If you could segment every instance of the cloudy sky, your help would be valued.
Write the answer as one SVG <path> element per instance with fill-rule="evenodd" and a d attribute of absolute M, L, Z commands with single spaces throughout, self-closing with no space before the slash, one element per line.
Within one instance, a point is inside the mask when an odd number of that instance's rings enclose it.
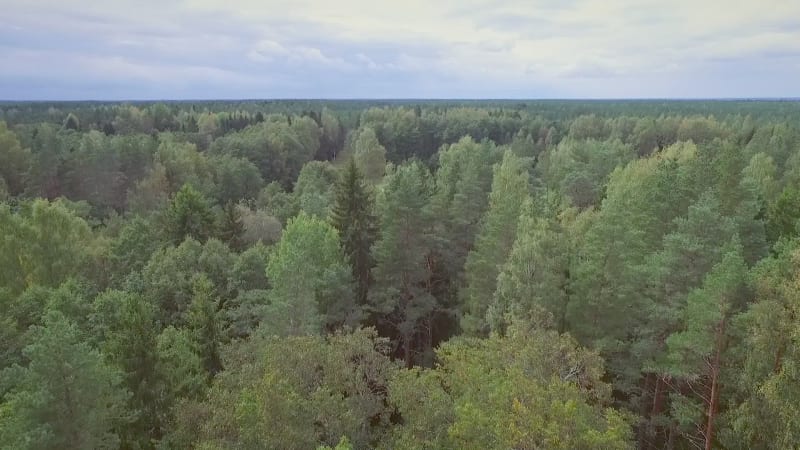
<path fill-rule="evenodd" d="M 800 97 L 800 0 L 293 0 L 0 0 L 0 99 L 132 99 L 283 98 L 515 98 Z"/>

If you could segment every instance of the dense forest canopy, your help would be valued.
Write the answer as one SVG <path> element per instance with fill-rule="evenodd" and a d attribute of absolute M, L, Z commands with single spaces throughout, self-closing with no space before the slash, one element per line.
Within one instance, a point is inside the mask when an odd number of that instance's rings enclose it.
<path fill-rule="evenodd" d="M 0 103 L 0 449 L 249 449 L 270 448 L 589 449 L 796 448 L 800 441 L 800 101 L 668 101 L 255 100 L 240 101 Z"/>

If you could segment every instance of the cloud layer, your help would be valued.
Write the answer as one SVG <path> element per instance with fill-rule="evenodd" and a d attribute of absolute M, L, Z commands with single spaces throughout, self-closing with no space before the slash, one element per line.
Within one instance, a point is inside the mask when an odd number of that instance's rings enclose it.
<path fill-rule="evenodd" d="M 500 2 L 488 0 L 380 0 L 296 1 L 252 0 L 190 0 L 176 1 L 132 0 L 63 2 L 0 0 L 4 17 L 0 29 L 0 99 L 188 99 L 211 98 L 503 98 L 796 97 L 800 95 L 800 1 L 771 0 L 731 2 L 726 0 L 526 0 Z"/>

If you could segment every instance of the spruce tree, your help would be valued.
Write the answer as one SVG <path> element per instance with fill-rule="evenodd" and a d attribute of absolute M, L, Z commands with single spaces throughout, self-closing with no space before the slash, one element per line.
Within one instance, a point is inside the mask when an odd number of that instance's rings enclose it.
<path fill-rule="evenodd" d="M 335 195 L 335 201 L 331 214 L 331 223 L 338 231 L 341 244 L 345 254 L 349 260 L 356 285 L 356 295 L 360 304 L 365 304 L 371 281 L 370 273 L 373 263 L 370 253 L 371 248 L 375 240 L 377 232 L 377 220 L 373 213 L 374 201 L 372 196 L 368 190 L 363 175 L 352 158 L 336 186 Z"/>
<path fill-rule="evenodd" d="M 223 369 L 220 354 L 222 331 L 218 312 L 217 301 L 214 296 L 214 285 L 203 273 L 193 283 L 193 298 L 187 313 L 187 320 L 197 352 L 208 375 L 212 376 Z"/>

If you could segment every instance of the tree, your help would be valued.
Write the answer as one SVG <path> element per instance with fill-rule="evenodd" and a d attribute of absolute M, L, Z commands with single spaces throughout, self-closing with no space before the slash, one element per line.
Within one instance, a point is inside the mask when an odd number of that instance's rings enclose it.
<path fill-rule="evenodd" d="M 675 218 L 684 215 L 693 198 L 697 165 L 696 147 L 690 144 L 675 144 L 648 158 L 634 161 L 612 172 L 600 210 L 591 214 L 570 269 L 571 293 L 566 316 L 569 331 L 582 343 L 600 352 L 607 360 L 607 369 L 617 391 L 624 393 L 620 400 L 642 416 L 647 418 L 654 410 L 658 416 L 664 403 L 654 399 L 663 398 L 664 387 L 646 367 L 650 357 L 645 336 L 650 336 L 651 330 L 645 327 L 651 317 L 659 318 L 646 294 L 650 285 L 659 286 L 646 271 L 648 261 L 661 247 L 663 237 L 675 227 Z M 640 445 L 644 446 L 646 421 L 638 429 Z"/>
<path fill-rule="evenodd" d="M 438 154 L 439 166 L 435 176 L 435 189 L 431 202 L 436 221 L 436 237 L 438 242 L 440 257 L 453 284 L 460 285 L 467 255 L 472 248 L 483 217 L 488 206 L 492 179 L 492 166 L 496 161 L 499 154 L 492 143 L 476 143 L 472 138 L 464 137 L 456 143 L 442 147 Z"/>
<path fill-rule="evenodd" d="M 222 342 L 222 330 L 218 304 L 218 300 L 214 298 L 214 286 L 206 276 L 201 274 L 194 280 L 192 301 L 187 311 L 187 324 L 191 332 L 192 339 L 203 367 L 211 378 L 223 369 L 220 354 L 220 349 Z"/>
<path fill-rule="evenodd" d="M 125 387 L 131 394 L 128 400 L 128 409 L 133 413 L 132 421 L 121 431 L 122 445 L 129 447 L 141 446 L 148 449 L 162 437 L 167 430 L 171 404 L 170 392 L 157 348 L 157 340 L 159 331 L 153 306 L 141 296 L 121 291 L 106 291 L 95 300 L 91 319 L 94 335 L 102 341 L 102 348 L 108 361 L 122 372 Z"/>
<path fill-rule="evenodd" d="M 766 229 L 770 242 L 777 242 L 781 237 L 790 238 L 794 237 L 798 235 L 798 219 L 800 219 L 800 190 L 790 185 L 784 188 L 780 195 L 770 206 L 767 212 L 767 222 Z"/>
<path fill-rule="evenodd" d="M 6 127 L 5 122 L 0 121 L 0 180 L 4 180 L 8 194 L 16 196 L 23 192 L 26 186 L 26 177 L 31 166 L 32 159 L 29 149 L 23 149 L 14 133 Z"/>
<path fill-rule="evenodd" d="M 209 141 L 219 133 L 220 125 L 218 116 L 215 114 L 209 113 L 205 113 L 200 115 L 197 119 L 197 124 L 199 133 L 206 136 L 206 139 Z"/>
<path fill-rule="evenodd" d="M 377 219 L 373 214 L 374 201 L 354 160 L 349 163 L 336 186 L 334 202 L 330 216 L 333 227 L 337 229 L 341 245 L 346 256 L 349 260 L 356 286 L 356 293 L 359 304 L 364 305 L 366 301 L 371 282 L 370 271 L 373 265 L 370 251 L 377 234 Z"/>
<path fill-rule="evenodd" d="M 524 161 L 507 150 L 501 163 L 495 166 L 491 193 L 489 199 L 489 207 L 476 238 L 474 249 L 468 254 L 465 267 L 465 275 L 466 285 L 463 291 L 464 315 L 462 319 L 462 328 L 468 333 L 474 335 L 486 335 L 488 331 L 486 312 L 496 288 L 497 277 L 512 248 L 516 236 L 517 226 L 522 206 L 529 197 L 529 176 Z"/>
<path fill-rule="evenodd" d="M 570 262 L 573 251 L 570 247 L 570 236 L 559 221 L 534 216 L 532 205 L 528 204 L 519 221 L 516 241 L 497 279 L 497 289 L 487 313 L 487 318 L 492 331 L 500 332 L 504 330 L 508 314 L 519 316 L 538 309 L 552 316 L 554 326 L 560 332 L 566 332 L 566 314 L 570 291 Z"/>
<path fill-rule="evenodd" d="M 283 226 L 290 218 L 295 216 L 299 212 L 299 208 L 296 197 L 292 194 L 286 192 L 277 182 L 272 182 L 262 189 L 257 198 L 256 205 L 259 210 L 263 210 L 273 217 L 278 219 Z"/>
<path fill-rule="evenodd" d="M 320 140 L 320 149 L 317 155 L 322 157 L 321 159 L 329 160 L 335 158 L 341 148 L 342 142 L 342 127 L 336 115 L 326 107 L 321 111 L 321 124 L 322 132 Z"/>
<path fill-rule="evenodd" d="M 66 118 L 62 127 L 66 130 L 70 130 L 79 131 L 81 127 L 80 126 L 80 122 L 77 116 L 72 113 L 69 113 Z"/>
<path fill-rule="evenodd" d="M 17 293 L 34 284 L 55 288 L 68 278 L 80 274 L 89 258 L 89 248 L 91 241 L 91 232 L 87 223 L 67 208 L 64 202 L 52 202 L 40 199 L 23 205 L 19 211 L 13 212 L 9 206 L 0 204 L 0 233 L 3 237 L 0 242 L 0 285 L 8 288 Z"/>
<path fill-rule="evenodd" d="M 265 245 L 271 245 L 279 241 L 282 231 L 283 226 L 280 220 L 268 211 L 263 209 L 253 210 L 246 206 L 239 204 L 236 208 L 244 229 L 241 239 L 245 246 L 250 246 L 259 242 Z"/>
<path fill-rule="evenodd" d="M 33 328 L 30 344 L 23 349 L 29 364 L 23 367 L 15 366 L 2 372 L 2 378 L 11 382 L 0 406 L 0 444 L 3 448 L 32 449 L 58 449 L 117 448 L 120 441 L 115 429 L 127 421 L 128 414 L 124 406 L 128 393 L 121 385 L 122 378 L 120 373 L 105 363 L 101 354 L 80 340 L 78 328 L 58 313 L 47 313 L 44 326 Z"/>
<path fill-rule="evenodd" d="M 742 308 L 745 292 L 746 265 L 741 254 L 741 245 L 722 256 L 722 261 L 715 266 L 704 281 L 703 286 L 690 294 L 685 311 L 683 330 L 672 334 L 667 340 L 672 375 L 687 385 L 695 395 L 674 399 L 675 418 L 682 427 L 688 439 L 703 442 L 706 450 L 713 448 L 716 441 L 716 422 L 719 410 L 722 370 L 730 333 L 730 321 L 734 314 Z M 702 418 L 698 417 L 697 409 L 702 410 Z"/>
<path fill-rule="evenodd" d="M 328 216 L 331 206 L 333 198 L 333 189 L 338 179 L 338 175 L 333 167 L 328 162 L 312 161 L 305 164 L 301 170 L 294 188 L 293 196 L 300 210 L 309 215 L 324 218 Z"/>
<path fill-rule="evenodd" d="M 373 129 L 368 127 L 360 130 L 357 135 L 353 144 L 354 150 L 354 156 L 356 164 L 368 180 L 373 184 L 377 184 L 384 176 L 386 164 L 386 150 L 380 143 Z"/>
<path fill-rule="evenodd" d="M 231 202 L 237 202 L 255 198 L 264 184 L 262 177 L 257 167 L 251 162 L 243 158 L 239 158 L 227 155 L 215 155 L 209 159 L 209 163 L 212 165 L 214 173 L 214 181 L 216 185 L 215 193 L 215 197 L 219 203 L 224 204 Z"/>
<path fill-rule="evenodd" d="M 602 360 L 595 354 L 580 348 L 568 336 L 517 321 L 509 327 L 507 336 L 492 335 L 489 339 L 457 338 L 444 344 L 437 350 L 438 364 L 435 369 L 414 369 L 401 371 L 389 385 L 389 397 L 403 419 L 390 436 L 387 448 L 478 448 L 493 449 L 516 448 L 631 448 L 631 429 L 623 415 L 606 406 L 610 400 L 610 388 L 602 382 Z"/>
<path fill-rule="evenodd" d="M 338 234 L 334 228 L 320 219 L 302 213 L 289 222 L 269 261 L 266 271 L 271 287 L 265 320 L 268 332 L 278 335 L 298 335 L 317 334 L 326 329 L 334 329 L 342 324 L 357 324 L 360 313 L 353 298 L 351 270 L 347 265 L 339 243 Z"/>
<path fill-rule="evenodd" d="M 544 178 L 550 188 L 559 190 L 570 198 L 575 206 L 583 208 L 598 204 L 602 198 L 603 190 L 609 176 L 614 169 L 627 163 L 634 158 L 634 149 L 618 140 L 599 141 L 591 140 L 578 140 L 568 139 L 560 142 L 556 148 L 546 153 L 541 164 L 537 169 L 543 172 Z"/>
<path fill-rule="evenodd" d="M 735 449 L 762 448 L 779 449 L 796 447 L 800 441 L 800 412 L 798 408 L 800 396 L 800 373 L 797 362 L 800 355 L 800 297 L 798 269 L 800 265 L 800 254 L 797 249 L 797 241 L 778 244 L 773 257 L 763 259 L 751 272 L 755 301 L 746 311 L 731 322 L 731 332 L 734 346 L 728 355 L 728 377 L 721 377 L 728 391 L 719 397 L 721 407 L 728 405 L 727 412 L 721 408 L 719 442 L 723 447 Z"/>
<path fill-rule="evenodd" d="M 139 293 L 144 297 L 152 301 L 157 309 L 157 319 L 162 326 L 185 324 L 186 317 L 185 313 L 191 303 L 193 296 L 193 282 L 201 274 L 209 278 L 213 284 L 215 297 L 221 298 L 223 303 L 235 295 L 231 280 L 231 272 L 236 260 L 235 254 L 223 243 L 216 239 L 209 239 L 204 245 L 192 239 L 187 239 L 177 247 L 168 247 L 155 252 L 140 273 L 132 274 L 127 280 L 124 286 L 126 290 Z"/>
<path fill-rule="evenodd" d="M 433 218 L 430 212 L 429 205 L 432 188 L 429 172 L 420 163 L 415 161 L 398 167 L 388 175 L 379 193 L 377 204 L 380 227 L 380 235 L 372 250 L 376 263 L 372 273 L 376 285 L 369 297 L 370 308 L 379 326 L 398 338 L 405 363 L 410 366 L 415 359 L 417 336 L 437 308 L 436 300 L 431 293 L 431 262 L 430 257 L 433 249 L 432 234 Z M 422 336 L 423 347 L 432 348 L 430 328 Z"/>
<path fill-rule="evenodd" d="M 238 251 L 242 250 L 245 245 L 244 239 L 245 231 L 245 224 L 241 213 L 242 211 L 238 206 L 231 202 L 225 204 L 220 218 L 220 222 L 218 226 L 219 234 L 219 238 L 224 242 L 232 249 Z"/>
<path fill-rule="evenodd" d="M 370 329 L 360 329 L 349 333 L 337 333 L 330 336 L 257 337 L 236 352 L 236 360 L 227 364 L 226 376 L 217 378 L 207 400 L 194 409 L 208 412 L 198 418 L 191 415 L 192 408 L 186 407 L 179 410 L 178 433 L 190 436 L 188 447 L 211 448 L 215 447 L 308 449 L 323 445 L 335 446 L 345 435 L 355 448 L 375 448 L 390 425 L 391 405 L 387 404 L 386 392 L 389 379 L 398 368 L 388 357 L 389 343 Z"/>
<path fill-rule="evenodd" d="M 165 244 L 164 238 L 160 233 L 154 232 L 152 221 L 136 215 L 124 224 L 118 234 L 111 242 L 108 249 L 109 269 L 111 273 L 110 277 L 112 284 L 119 286 L 123 283 L 126 277 L 133 272 L 137 272 L 143 269 L 153 253 Z"/>
<path fill-rule="evenodd" d="M 214 235 L 215 227 L 214 216 L 209 203 L 204 196 L 190 185 L 186 184 L 172 198 L 165 212 L 165 224 L 167 234 L 176 246 L 189 237 L 203 242 Z"/>

